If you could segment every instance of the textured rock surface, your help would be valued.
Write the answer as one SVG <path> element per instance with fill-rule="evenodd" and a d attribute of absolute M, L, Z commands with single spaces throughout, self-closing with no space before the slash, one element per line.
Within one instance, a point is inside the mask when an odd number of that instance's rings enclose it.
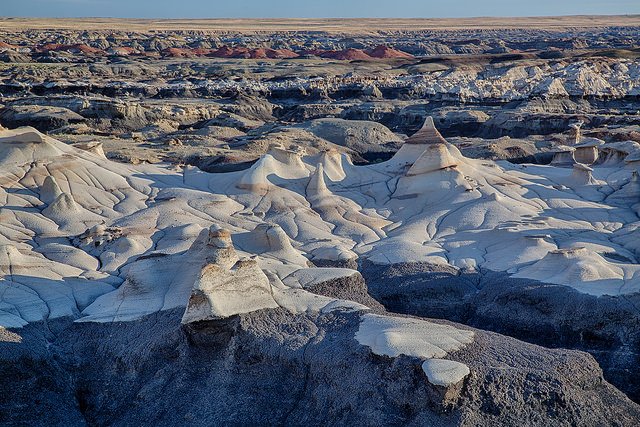
<path fill-rule="evenodd" d="M 144 62 L 101 60 L 104 54 L 124 56 L 117 35 L 85 44 L 75 36 L 37 48 L 32 57 L 48 63 L 39 74 L 17 65 L 8 81 L 1 72 L 0 90 L 9 94 L 0 121 L 21 119 L 74 144 L 69 145 L 29 128 L 0 131 L 0 316 L 3 370 L 1 424 L 259 424 L 568 425 L 637 424 L 639 407 L 605 381 L 593 357 L 573 350 L 552 350 L 457 324 L 388 314 L 367 290 L 391 311 L 431 318 L 445 318 L 552 347 L 564 346 L 589 351 L 604 368 L 604 377 L 638 402 L 637 301 L 640 284 L 638 146 L 630 127 L 636 119 L 638 60 L 581 56 L 548 60 L 516 41 L 459 41 L 419 49 L 489 55 L 472 63 L 459 58 L 415 59 L 398 49 L 370 47 L 358 40 L 330 41 L 322 48 L 222 46 L 218 41 L 176 38 L 126 36 L 130 55 L 159 55 Z M 430 114 L 451 134 L 515 137 L 476 145 L 471 139 L 448 141 L 436 128 Z M 552 166 L 472 159 L 462 154 L 538 161 L 546 151 Z M 86 64 L 55 67 L 46 61 L 87 59 Z M 515 138 L 564 131 L 572 125 L 571 134 L 520 140 Z M 228 173 L 210 173 L 180 164 L 186 161 Z M 474 103 L 459 113 L 452 104 Z M 126 160 L 135 166 L 114 163 L 104 157 Z M 413 134 L 406 140 L 390 130 Z M 627 34 L 618 28 L 607 37 Z"/>
<path fill-rule="evenodd" d="M 383 267 L 370 265 L 363 269 L 370 294 L 391 311 L 419 316 L 443 318 L 494 331 L 548 347 L 564 347 L 580 349 L 593 355 L 603 368 L 606 378 L 636 401 L 640 400 L 640 381 L 635 372 L 640 355 L 637 350 L 640 339 L 637 326 L 640 321 L 637 308 L 640 301 L 638 294 L 616 297 L 598 297 L 581 293 L 565 286 L 551 285 L 524 279 L 515 280 L 502 273 L 487 271 L 462 274 L 445 266 L 422 264 L 399 264 Z"/>
<path fill-rule="evenodd" d="M 560 424 L 598 425 L 603 424 L 635 425 L 639 408 L 603 380 L 598 367 L 590 356 L 575 351 L 545 349 L 494 334 L 476 331 L 476 340 L 466 350 L 453 354 L 472 369 L 463 386 L 445 388 L 429 383 L 419 359 L 404 356 L 392 358 L 377 356 L 353 339 L 359 323 L 357 314 L 292 315 L 280 309 L 245 314 L 231 322 L 203 322 L 186 331 L 179 326 L 181 310 L 165 311 L 135 322 L 103 324 L 52 322 L 48 326 L 32 325 L 15 334 L 3 333 L 1 360 L 4 378 L 0 385 L 4 397 L 0 402 L 0 421 L 5 425 L 49 425 L 57 423 L 68 425 L 126 425 L 152 422 L 163 426 L 188 422 L 199 426 L 213 423 L 285 425 L 311 424 L 472 425 L 501 424 L 537 425 Z M 38 381 L 27 380 L 37 369 Z"/>

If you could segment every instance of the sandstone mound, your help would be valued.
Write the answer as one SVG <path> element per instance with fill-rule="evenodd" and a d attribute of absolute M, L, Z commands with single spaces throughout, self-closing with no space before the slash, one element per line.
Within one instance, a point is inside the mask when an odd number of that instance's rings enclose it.
<path fill-rule="evenodd" d="M 33 128 L 29 127 L 25 127 L 12 130 L 3 131 L 0 135 L 0 160 L 3 165 L 18 164 L 22 164 L 34 161 L 43 160 L 61 155 L 64 152 L 59 148 L 61 143 L 55 143 Z"/>
<path fill-rule="evenodd" d="M 438 143 L 427 146 L 425 150 L 407 172 L 407 176 L 418 175 L 427 173 L 448 168 L 452 168 L 457 166 L 459 162 L 451 153 L 445 144 Z"/>

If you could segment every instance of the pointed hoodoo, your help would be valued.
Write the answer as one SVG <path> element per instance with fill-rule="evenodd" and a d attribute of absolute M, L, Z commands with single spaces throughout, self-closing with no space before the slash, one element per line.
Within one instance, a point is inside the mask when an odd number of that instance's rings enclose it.
<path fill-rule="evenodd" d="M 80 234 L 85 231 L 90 222 L 96 224 L 103 222 L 104 218 L 95 213 L 85 209 L 75 201 L 71 194 L 63 192 L 51 203 L 41 211 L 43 215 L 57 224 L 60 230 L 64 230 L 74 234 Z"/>
<path fill-rule="evenodd" d="M 425 121 L 421 129 L 406 140 L 404 144 L 446 144 L 448 143 L 436 128 L 432 117 L 428 116 Z"/>
<path fill-rule="evenodd" d="M 270 189 L 274 187 L 270 178 L 271 176 L 284 179 L 297 179 L 309 177 L 309 172 L 302 160 L 301 151 L 291 150 L 286 150 L 280 146 L 272 146 L 268 153 L 264 155 L 244 173 L 236 186 L 238 188 L 264 195 Z"/>
<path fill-rule="evenodd" d="M 61 193 L 49 206 L 42 211 L 44 215 L 59 224 L 59 220 L 66 223 L 69 220 L 75 215 L 79 214 L 82 211 L 71 195 L 67 193 Z"/>
<path fill-rule="evenodd" d="M 461 153 L 452 145 L 445 140 L 435 127 L 432 117 L 427 117 L 423 126 L 418 132 L 406 140 L 400 149 L 393 158 L 391 163 L 402 168 L 410 167 L 406 175 L 413 176 L 457 166 L 462 159 Z"/>
<path fill-rule="evenodd" d="M 329 191 L 325 181 L 325 176 L 323 164 L 319 163 L 316 168 L 314 172 L 311 176 L 308 184 L 306 190 L 307 198 L 313 199 L 329 194 Z"/>
<path fill-rule="evenodd" d="M 49 205 L 51 204 L 63 193 L 54 177 L 50 175 L 45 177 L 43 184 L 40 189 L 40 200 L 45 203 Z"/>

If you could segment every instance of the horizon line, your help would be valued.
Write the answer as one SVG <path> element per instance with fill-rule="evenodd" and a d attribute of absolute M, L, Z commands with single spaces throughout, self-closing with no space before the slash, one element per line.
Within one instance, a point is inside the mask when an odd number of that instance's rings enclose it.
<path fill-rule="evenodd" d="M 127 17 L 101 16 L 58 16 L 54 17 L 46 16 L 10 16 L 0 15 L 0 19 L 49 19 L 53 20 L 76 19 L 98 19 L 121 20 L 133 19 L 144 20 L 191 20 L 195 21 L 208 20 L 305 20 L 352 20 L 371 19 L 394 20 L 427 20 L 450 19 L 484 19 L 488 18 L 495 19 L 549 18 L 562 17 L 640 17 L 640 13 L 628 13 L 626 14 L 565 14 L 543 15 L 512 15 L 508 16 L 494 15 L 431 17 L 387 17 L 371 16 L 349 17 L 310 17 L 306 16 L 294 17 L 240 17 L 236 16 L 216 17 Z"/>

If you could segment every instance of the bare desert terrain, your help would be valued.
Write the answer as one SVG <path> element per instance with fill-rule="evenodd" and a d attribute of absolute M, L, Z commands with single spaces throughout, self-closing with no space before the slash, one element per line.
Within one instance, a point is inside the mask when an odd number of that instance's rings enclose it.
<path fill-rule="evenodd" d="M 73 30 L 93 30 L 168 31 L 246 32 L 260 32 L 317 31 L 347 34 L 369 34 L 373 32 L 393 31 L 452 30 L 477 29 L 530 29 L 563 30 L 574 28 L 596 28 L 622 26 L 635 27 L 640 26 L 640 15 L 603 16 L 585 15 L 581 16 L 515 17 L 493 17 L 461 18 L 407 19 L 372 18 L 364 19 L 319 19 L 315 18 L 301 19 L 136 19 L 101 18 L 0 18 L 0 28 L 7 30 L 43 30 L 50 29 Z"/>
<path fill-rule="evenodd" d="M 0 19 L 0 426 L 200 425 L 420 425 L 457 426 L 639 425 L 640 419 L 640 75 L 640 16 L 376 20 L 296 19 L 222 20 Z"/>

